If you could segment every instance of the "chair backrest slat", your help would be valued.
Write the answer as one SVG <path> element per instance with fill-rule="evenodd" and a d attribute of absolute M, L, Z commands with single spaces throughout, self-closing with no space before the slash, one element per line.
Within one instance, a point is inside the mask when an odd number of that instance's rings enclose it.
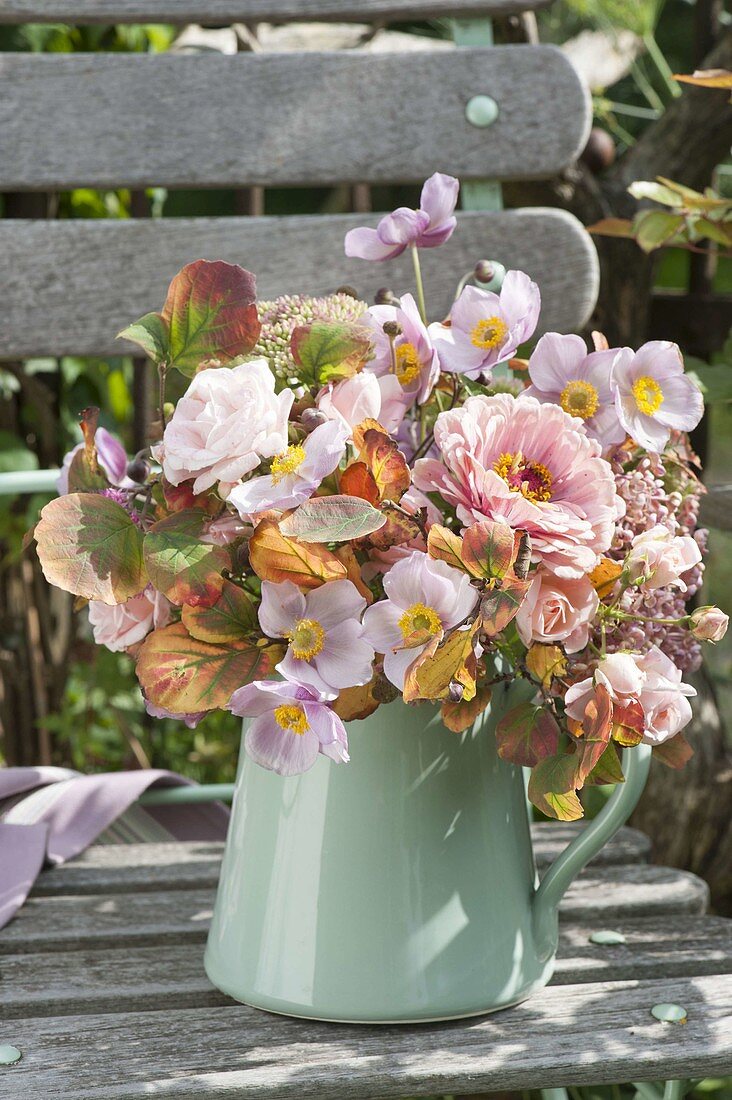
<path fill-rule="evenodd" d="M 0 357 L 9 358 L 50 354 L 121 354 L 130 348 L 113 337 L 123 327 L 163 300 L 168 282 L 179 267 L 199 257 L 219 258 L 246 266 L 257 274 L 260 300 L 286 293 L 329 293 L 346 283 L 355 287 L 368 301 L 383 284 L 402 289 L 412 283 L 411 259 L 407 255 L 388 263 L 376 264 L 346 259 L 343 250 L 343 234 L 354 225 L 374 222 L 374 216 L 334 215 L 275 218 L 174 218 L 149 221 L 0 221 L 0 284 L 4 289 L 0 323 Z M 542 288 L 542 328 L 564 330 L 586 322 L 597 293 L 597 260 L 591 240 L 574 217 L 560 211 L 546 209 L 460 214 L 458 230 L 442 249 L 423 251 L 422 259 L 427 293 L 433 317 L 444 315 L 452 302 L 455 280 L 484 256 L 528 271 Z"/>
<path fill-rule="evenodd" d="M 431 54 L 358 54 L 351 52 L 177 56 L 167 55 L 0 55 L 0 187 L 9 190 L 156 185 L 182 187 L 417 181 L 439 167 L 465 179 L 486 177 L 512 179 L 552 176 L 580 153 L 590 124 L 589 98 L 570 62 L 555 47 L 509 46 L 493 50 L 469 49 Z M 466 120 L 465 103 L 478 94 L 490 94 L 499 105 L 498 119 L 488 128 L 477 128 Z"/>
<path fill-rule="evenodd" d="M 545 7 L 552 0 L 3 0 L 0 4 L 0 23 L 51 23 L 62 22 L 79 24 L 156 22 L 177 24 L 196 23 L 210 24 L 309 21 L 362 22 L 420 19 L 448 16 L 461 17 L 492 17 Z"/>

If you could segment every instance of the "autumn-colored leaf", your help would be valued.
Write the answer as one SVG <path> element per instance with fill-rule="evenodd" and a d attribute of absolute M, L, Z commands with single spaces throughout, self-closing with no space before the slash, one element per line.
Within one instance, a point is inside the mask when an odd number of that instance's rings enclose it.
<path fill-rule="evenodd" d="M 198 260 L 185 266 L 172 280 L 161 315 L 168 327 L 169 341 L 168 363 L 191 378 L 203 361 L 217 360 L 223 365 L 250 352 L 259 338 L 260 326 L 256 304 L 255 276 L 237 265 L 219 261 Z"/>
<path fill-rule="evenodd" d="M 52 584 L 75 595 L 113 605 L 125 602 L 144 588 L 147 580 L 142 551 L 143 532 L 120 504 L 98 493 L 71 493 L 55 499 L 44 507 L 35 531 L 39 559 L 46 579 Z"/>
<path fill-rule="evenodd" d="M 388 436 L 386 429 L 376 420 L 372 418 L 366 418 L 357 424 L 352 430 L 353 447 L 356 453 L 360 452 L 364 446 L 364 438 L 366 431 L 372 430 Z"/>
<path fill-rule="evenodd" d="M 373 345 L 369 332 L 364 326 L 351 322 L 316 321 L 310 324 L 294 327 L 290 341 L 293 358 L 299 369 L 302 380 L 311 385 L 322 384 L 354 376 L 373 355 Z"/>
<path fill-rule="evenodd" d="M 490 521 L 482 521 L 472 525 L 464 532 L 462 540 L 462 558 L 469 572 L 476 578 L 489 579 L 502 578 L 510 568 L 514 559 L 514 531 L 506 524 Z"/>
<path fill-rule="evenodd" d="M 334 557 L 345 566 L 347 577 L 355 586 L 359 592 L 366 600 L 368 604 L 372 603 L 374 599 L 373 593 L 363 580 L 361 573 L 361 567 L 351 544 L 347 543 L 334 550 Z"/>
<path fill-rule="evenodd" d="M 244 641 L 229 642 L 225 645 L 213 645 L 190 636 L 184 624 L 179 622 L 154 631 L 143 642 L 138 656 L 136 672 L 145 696 L 154 704 L 177 713 L 192 713 L 225 707 L 234 691 L 250 681 L 267 677 L 284 654 L 284 647 L 275 645 L 264 647 Z"/>
<path fill-rule="evenodd" d="M 448 697 L 451 685 L 459 685 L 462 690 L 462 698 L 469 702 L 476 694 L 477 659 L 475 655 L 477 624 L 455 630 L 442 640 L 437 636 L 430 642 L 425 651 L 407 670 L 403 695 L 407 702 L 419 699 L 444 699 Z"/>
<path fill-rule="evenodd" d="M 604 684 L 599 683 L 595 686 L 593 695 L 586 705 L 582 725 L 581 735 L 584 741 L 601 741 L 606 743 L 609 739 L 612 728 L 614 707 L 612 699 L 608 690 Z"/>
<path fill-rule="evenodd" d="M 389 501 L 384 501 L 380 509 L 386 520 L 384 525 L 368 537 L 368 545 L 379 550 L 385 550 L 393 546 L 406 544 L 421 538 L 422 546 L 424 543 L 421 527 L 417 520 Z"/>
<path fill-rule="evenodd" d="M 611 742 L 606 747 L 594 766 L 585 777 L 584 786 L 613 785 L 624 782 L 624 778 L 616 746 Z"/>
<path fill-rule="evenodd" d="M 614 703 L 613 710 L 611 738 L 622 746 L 633 746 L 639 744 L 643 739 L 645 731 L 645 715 L 640 702 L 633 701 L 625 705 Z"/>
<path fill-rule="evenodd" d="M 310 543 L 345 542 L 361 538 L 379 530 L 386 522 L 386 516 L 367 501 L 359 497 L 344 495 L 313 496 L 280 521 L 279 527 L 282 534 Z"/>
<path fill-rule="evenodd" d="M 694 754 L 694 750 L 682 734 L 677 735 L 659 745 L 653 746 L 653 757 L 672 769 L 680 769 L 684 767 Z"/>
<path fill-rule="evenodd" d="M 210 607 L 217 602 L 224 586 L 223 570 L 231 568 L 231 554 L 229 548 L 200 541 L 206 514 L 198 510 L 185 510 L 171 515 L 155 523 L 144 537 L 144 555 L 148 574 L 154 587 L 177 605 L 187 604 L 200 607 Z"/>
<path fill-rule="evenodd" d="M 575 762 L 572 754 L 557 754 L 541 759 L 531 772 L 528 788 L 528 796 L 533 805 L 547 816 L 558 820 L 569 821 L 578 820 L 583 817 L 583 809 L 575 790 Z"/>
<path fill-rule="evenodd" d="M 610 217 L 600 220 L 587 228 L 591 234 L 632 239 L 634 235 L 633 222 L 629 219 Z"/>
<path fill-rule="evenodd" d="M 428 554 L 434 559 L 443 561 L 450 565 L 463 571 L 468 572 L 463 559 L 463 539 L 447 528 L 438 524 L 433 524 L 428 533 L 427 544 Z"/>
<path fill-rule="evenodd" d="M 99 464 L 95 439 L 99 416 L 99 408 L 89 407 L 82 410 L 79 419 L 85 445 L 74 454 L 68 470 L 68 492 L 98 491 L 109 487 L 110 483 L 103 468 Z"/>
<path fill-rule="evenodd" d="M 375 699 L 373 693 L 374 680 L 364 685 L 346 688 L 341 690 L 336 700 L 331 707 L 343 722 L 347 722 L 364 719 L 374 712 L 380 704 L 379 700 Z"/>
<path fill-rule="evenodd" d="M 372 474 L 378 489 L 380 501 L 387 499 L 397 503 L 411 483 L 411 474 L 405 457 L 398 447 L 397 443 L 384 432 L 369 427 L 363 434 L 363 444 L 360 450 L 359 458 L 364 461 Z"/>
<path fill-rule="evenodd" d="M 496 736 L 498 753 L 501 758 L 519 766 L 534 767 L 539 761 L 556 753 L 559 742 L 559 727 L 549 708 L 525 701 L 512 708 L 503 715 L 496 726 Z"/>
<path fill-rule="evenodd" d="M 199 640 L 215 644 L 224 644 L 239 641 L 257 629 L 258 624 L 257 613 L 249 596 L 237 585 L 228 580 L 224 580 L 221 593 L 216 603 L 209 607 L 184 605 L 182 609 L 181 620 L 191 636 Z"/>
<path fill-rule="evenodd" d="M 527 594 L 532 582 L 531 578 L 519 579 L 513 573 L 509 573 L 493 588 L 487 591 L 481 600 L 480 609 L 481 624 L 483 632 L 487 635 L 492 637 L 504 630 L 516 615 Z"/>
<path fill-rule="evenodd" d="M 353 462 L 342 474 L 340 480 L 340 488 L 343 493 L 362 498 L 374 506 L 379 503 L 379 491 L 372 473 L 364 462 Z"/>
<path fill-rule="evenodd" d="M 726 89 L 732 89 L 732 72 L 724 69 L 714 69 L 710 70 L 696 70 L 692 75 L 684 74 L 674 74 L 674 79 L 680 82 L 707 88 Z"/>
<path fill-rule="evenodd" d="M 622 572 L 623 565 L 603 556 L 589 575 L 589 579 L 601 601 L 610 596 L 614 589 L 618 578 Z"/>
<path fill-rule="evenodd" d="M 484 684 L 477 684 L 475 696 L 469 700 L 461 699 L 457 701 L 447 700 L 442 703 L 441 710 L 441 720 L 446 727 L 453 732 L 460 733 L 472 726 L 477 720 L 490 703 L 492 692 L 490 687 Z"/>
<path fill-rule="evenodd" d="M 276 521 L 260 521 L 249 542 L 249 557 L 251 566 L 261 579 L 276 582 L 289 580 L 306 589 L 318 587 L 327 581 L 347 578 L 347 569 L 334 553 L 321 545 L 303 543 L 283 535 Z"/>
<path fill-rule="evenodd" d="M 558 646 L 535 643 L 530 646 L 526 658 L 526 665 L 528 670 L 541 684 L 545 688 L 549 687 L 553 678 L 563 676 L 566 672 L 567 664 L 565 655 L 562 649 Z"/>

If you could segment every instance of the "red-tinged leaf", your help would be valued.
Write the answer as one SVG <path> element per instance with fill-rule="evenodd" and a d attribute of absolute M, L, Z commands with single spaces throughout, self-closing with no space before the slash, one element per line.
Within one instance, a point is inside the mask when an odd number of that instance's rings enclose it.
<path fill-rule="evenodd" d="M 438 524 L 433 524 L 429 530 L 427 541 L 428 555 L 437 560 L 441 560 L 454 567 L 460 569 L 464 572 L 468 572 L 463 559 L 463 539 L 447 528 Z"/>
<path fill-rule="evenodd" d="M 345 495 L 328 496 L 312 497 L 280 521 L 279 526 L 281 532 L 287 536 L 309 543 L 346 542 L 363 537 L 379 530 L 386 522 L 386 515 L 362 498 Z"/>
<path fill-rule="evenodd" d="M 83 410 L 80 416 L 80 425 L 84 440 L 84 447 L 76 452 L 71 462 L 68 473 L 68 492 L 98 491 L 109 487 L 110 483 L 103 468 L 99 465 L 95 440 L 99 416 L 99 408 L 90 407 Z"/>
<path fill-rule="evenodd" d="M 586 704 L 582 726 L 582 737 L 585 742 L 608 742 L 613 724 L 613 701 L 606 687 L 602 684 L 596 684 L 592 698 Z"/>
<path fill-rule="evenodd" d="M 151 360 L 158 365 L 167 362 L 169 357 L 169 336 L 167 324 L 159 312 L 150 312 L 117 334 L 117 339 L 125 339 L 138 345 Z"/>
<path fill-rule="evenodd" d="M 633 239 L 634 236 L 633 222 L 628 219 L 610 217 L 601 220 L 588 227 L 588 232 L 595 235 Z"/>
<path fill-rule="evenodd" d="M 552 713 L 545 707 L 528 702 L 523 702 L 502 715 L 496 727 L 496 734 L 498 753 L 501 758 L 519 766 L 534 767 L 543 759 L 553 755 L 557 752 L 559 741 L 559 727 Z"/>
<path fill-rule="evenodd" d="M 200 510 L 188 510 L 175 513 L 155 523 L 149 530 L 144 539 L 144 554 L 147 571 L 153 586 L 175 604 L 209 608 L 219 600 L 224 584 L 223 571 L 231 568 L 231 553 L 229 548 L 201 542 L 203 526 L 208 517 Z"/>
<path fill-rule="evenodd" d="M 362 462 L 354 462 L 341 474 L 340 487 L 342 492 L 365 500 L 374 505 L 379 504 L 379 491 L 374 478 L 367 465 Z"/>
<path fill-rule="evenodd" d="M 515 555 L 513 530 L 505 524 L 488 521 L 472 524 L 464 533 L 462 541 L 462 558 L 469 572 L 476 578 L 491 580 L 504 577 L 512 565 Z"/>
<path fill-rule="evenodd" d="M 575 762 L 572 754 L 559 754 L 543 758 L 532 770 L 528 787 L 528 796 L 533 805 L 547 816 L 558 820 L 569 821 L 578 820 L 583 817 L 583 809 L 575 789 Z"/>
<path fill-rule="evenodd" d="M 421 527 L 417 520 L 407 514 L 389 501 L 384 501 L 381 507 L 386 522 L 381 528 L 371 534 L 367 541 L 368 545 L 379 550 L 385 550 L 393 546 L 406 544 L 418 539 L 424 544 Z"/>
<path fill-rule="evenodd" d="M 216 603 L 209 607 L 184 605 L 182 609 L 181 620 L 192 637 L 213 644 L 224 644 L 240 641 L 258 629 L 257 613 L 249 596 L 237 585 L 228 580 L 224 580 L 222 591 Z"/>
<path fill-rule="evenodd" d="M 549 688 L 554 677 L 562 677 L 566 672 L 567 667 L 566 656 L 561 648 L 557 646 L 535 643 L 530 646 L 526 658 L 526 666 L 528 670 L 541 684 L 545 688 Z"/>
<path fill-rule="evenodd" d="M 136 672 L 145 696 L 154 704 L 177 713 L 193 713 L 225 707 L 235 690 L 252 680 L 266 678 L 284 654 L 284 646 L 261 647 L 244 641 L 215 645 L 191 637 L 181 621 L 154 631 L 144 640 L 138 655 Z"/>
<path fill-rule="evenodd" d="M 653 747 L 653 757 L 672 769 L 680 769 L 684 767 L 694 754 L 694 750 L 681 733 L 661 744 Z"/>
<path fill-rule="evenodd" d="M 369 684 L 342 689 L 332 707 L 335 713 L 340 717 L 343 722 L 347 722 L 364 719 L 374 712 L 381 703 L 373 696 L 374 679 Z"/>
<path fill-rule="evenodd" d="M 291 337 L 291 349 L 294 361 L 300 369 L 299 374 L 306 383 L 320 385 L 350 377 L 357 373 L 373 355 L 373 344 L 368 330 L 363 326 L 353 322 L 336 322 L 318 321 L 311 324 L 295 327 Z"/>
<path fill-rule="evenodd" d="M 461 733 L 472 726 L 488 706 L 492 695 L 491 688 L 483 684 L 478 684 L 476 688 L 476 695 L 470 700 L 462 699 L 458 701 L 446 700 L 441 707 L 441 720 L 446 727 L 453 732 Z"/>
<path fill-rule="evenodd" d="M 238 266 L 220 261 L 199 260 L 185 266 L 171 282 L 161 316 L 168 328 L 169 340 L 168 363 L 191 378 L 203 361 L 218 360 L 222 365 L 250 352 L 258 340 L 260 325 L 255 301 L 256 295 L 254 275 Z"/>
<path fill-rule="evenodd" d="M 613 785 L 624 782 L 624 778 L 616 746 L 610 742 L 605 748 L 600 758 L 584 779 L 584 786 Z"/>
<path fill-rule="evenodd" d="M 405 457 L 399 449 L 397 443 L 385 433 L 369 427 L 363 434 L 363 442 L 359 456 L 366 464 L 373 476 L 378 489 L 380 501 L 387 499 L 397 503 L 411 483 L 411 474 Z"/>
<path fill-rule="evenodd" d="M 645 715 L 639 702 L 632 702 L 624 706 L 616 703 L 613 708 L 612 729 L 611 738 L 622 746 L 633 746 L 642 742 L 645 730 Z"/>
<path fill-rule="evenodd" d="M 491 637 L 505 629 L 514 618 L 525 598 L 532 583 L 530 578 L 520 579 L 510 572 L 493 588 L 487 591 L 482 598 L 480 606 L 480 614 L 484 633 Z"/>
<path fill-rule="evenodd" d="M 35 533 L 39 558 L 46 579 L 52 584 L 75 595 L 113 605 L 125 602 L 144 588 L 148 580 L 143 560 L 142 548 L 143 534 L 123 506 L 97 493 L 72 493 L 53 500 L 43 508 Z"/>
<path fill-rule="evenodd" d="M 320 545 L 303 543 L 285 536 L 280 530 L 277 521 L 266 520 L 259 523 L 249 541 L 249 558 L 252 568 L 261 579 L 277 582 L 289 580 L 306 589 L 315 588 L 330 580 L 345 579 L 348 571 L 346 567 L 333 552 Z"/>
<path fill-rule="evenodd" d="M 476 695 L 477 659 L 475 655 L 477 624 L 468 627 L 455 630 L 443 639 L 437 634 L 431 639 L 423 654 L 414 661 L 407 670 L 403 694 L 405 701 L 446 699 L 449 695 L 452 684 L 462 687 L 462 697 L 467 703 Z"/>

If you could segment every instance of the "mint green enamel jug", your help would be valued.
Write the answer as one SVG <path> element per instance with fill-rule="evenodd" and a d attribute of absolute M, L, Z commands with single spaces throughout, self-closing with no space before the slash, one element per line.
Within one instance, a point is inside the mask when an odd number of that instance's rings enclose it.
<path fill-rule="evenodd" d="M 399 700 L 348 726 L 351 764 L 337 766 L 321 756 L 311 771 L 287 780 L 256 766 L 243 753 L 205 963 L 211 982 L 237 1000 L 271 1011 L 325 1020 L 375 1023 L 438 1020 L 479 1014 L 518 1003 L 550 980 L 557 943 L 557 905 L 573 877 L 627 819 L 642 792 L 651 755 L 647 745 L 624 752 L 625 779 L 601 812 L 564 851 L 537 886 L 522 771 L 497 757 L 494 724 L 509 702 L 511 692 L 500 694 L 472 728 L 460 736 L 445 729 L 432 705 L 407 706 Z"/>

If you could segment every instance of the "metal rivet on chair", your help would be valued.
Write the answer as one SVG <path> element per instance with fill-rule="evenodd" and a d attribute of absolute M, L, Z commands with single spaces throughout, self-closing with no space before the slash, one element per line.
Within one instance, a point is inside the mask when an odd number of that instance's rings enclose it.
<path fill-rule="evenodd" d="M 11 1065 L 17 1062 L 21 1059 L 22 1055 L 21 1051 L 13 1045 L 7 1044 L 0 1044 L 0 1065 Z"/>
<path fill-rule="evenodd" d="M 604 946 L 623 944 L 627 941 L 622 933 L 615 930 L 607 929 L 603 929 L 592 933 L 589 938 L 591 943 Z"/>
<path fill-rule="evenodd" d="M 662 1022 L 681 1024 L 686 1023 L 687 1019 L 687 1010 L 682 1006 L 670 1003 L 660 1003 L 652 1007 L 651 1013 L 654 1018 Z"/>
<path fill-rule="evenodd" d="M 472 125 L 479 128 L 486 128 L 495 122 L 499 114 L 499 108 L 497 102 L 490 96 L 482 94 L 472 97 L 465 106 L 465 114 L 467 121 Z"/>

